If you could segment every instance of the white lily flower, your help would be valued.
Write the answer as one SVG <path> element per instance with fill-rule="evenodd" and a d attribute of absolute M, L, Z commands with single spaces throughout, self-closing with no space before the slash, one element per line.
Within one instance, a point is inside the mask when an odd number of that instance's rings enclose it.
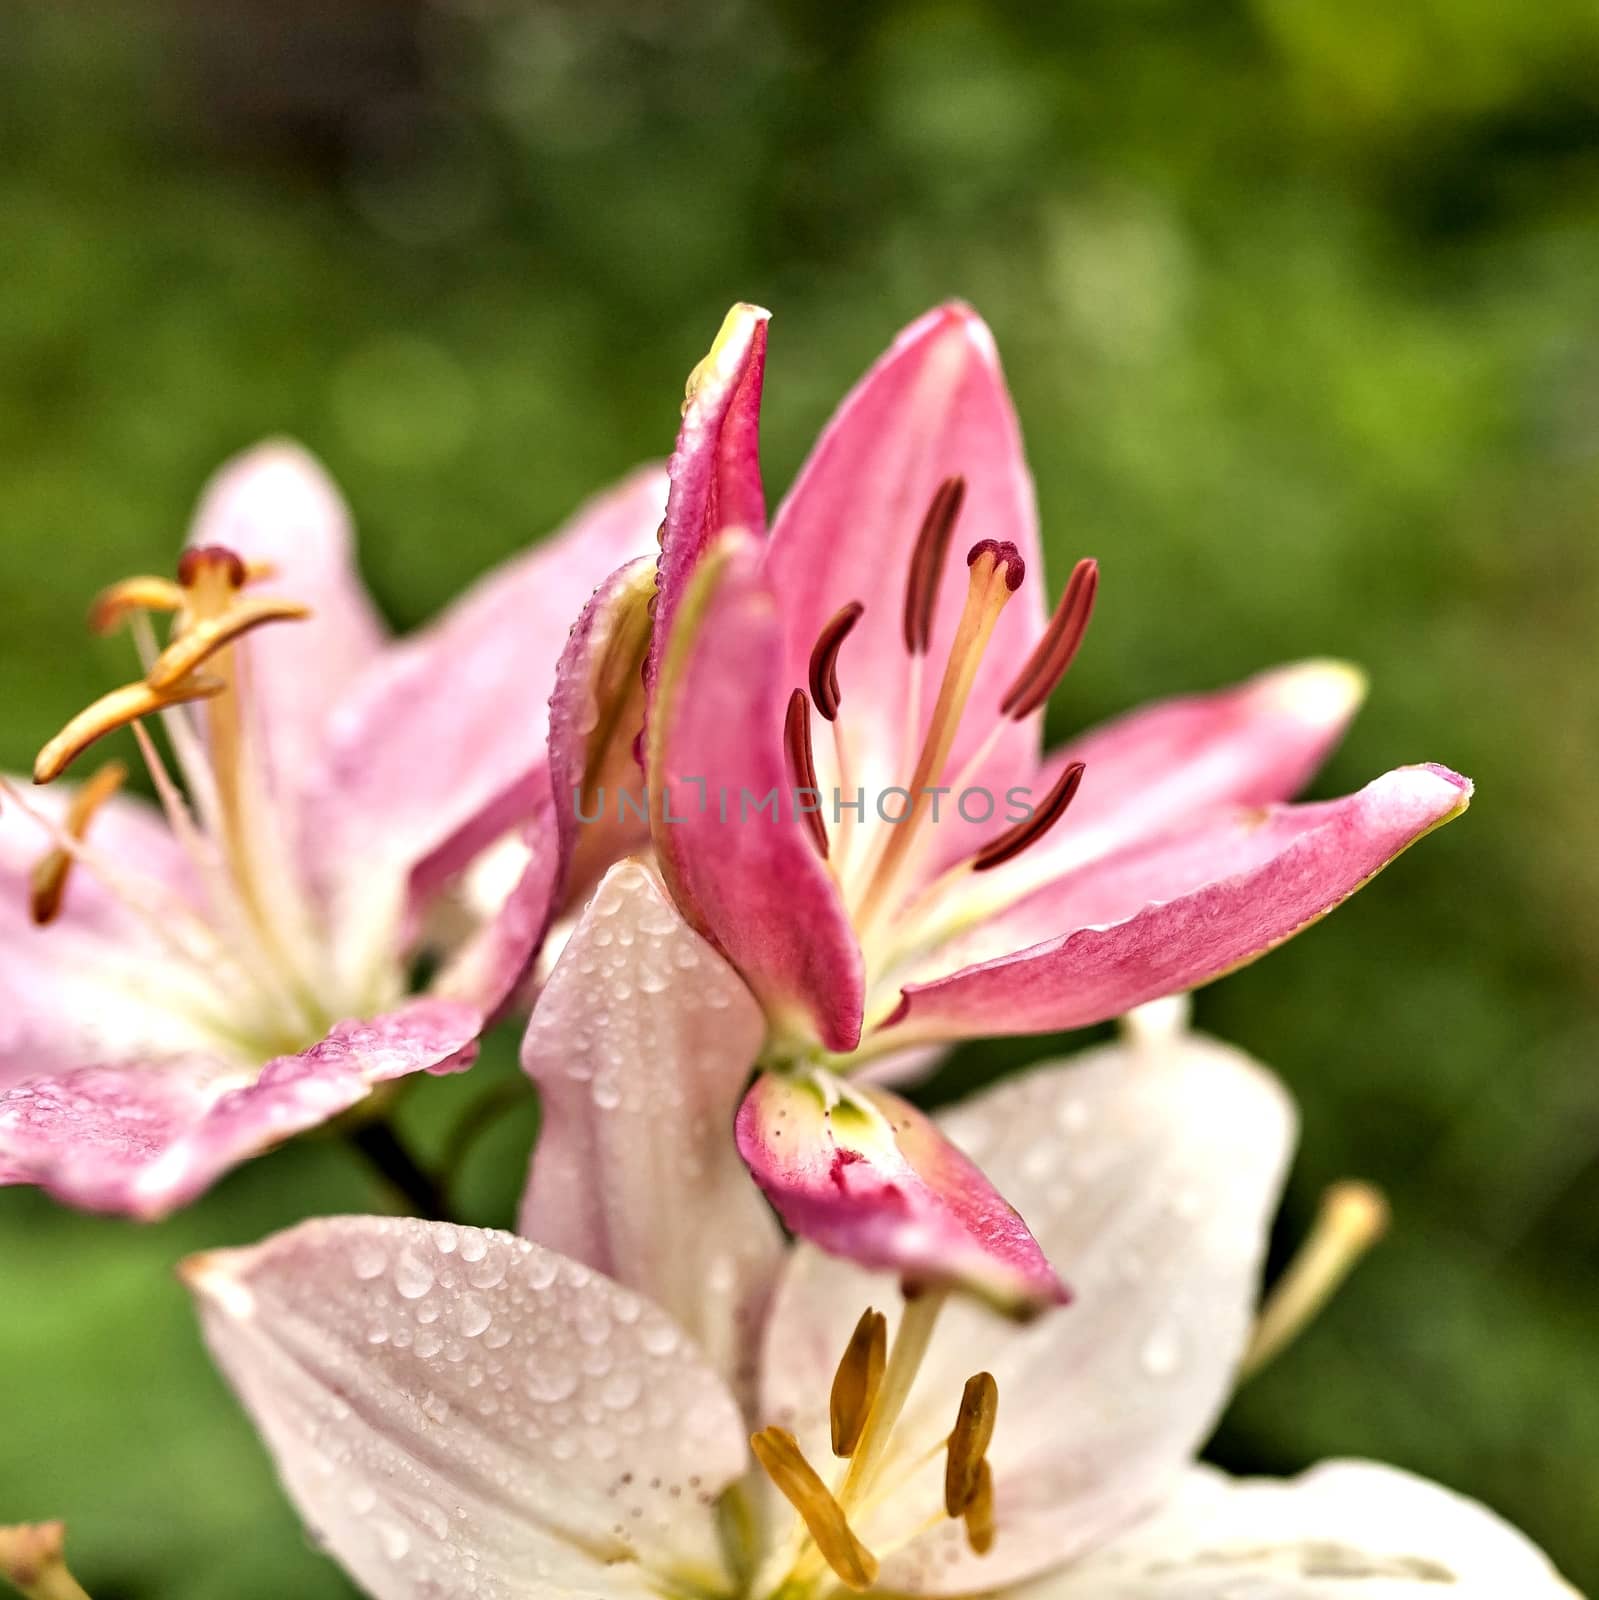
<path fill-rule="evenodd" d="M 729 1129 L 764 1022 L 731 968 L 678 918 L 650 870 L 627 863 L 609 873 L 563 952 L 530 1027 L 524 1060 L 543 1091 L 547 1117 L 521 1222 L 529 1237 L 407 1219 L 312 1220 L 254 1247 L 196 1257 L 186 1265 L 213 1352 L 265 1436 L 288 1491 L 321 1544 L 378 1600 L 514 1600 L 550 1596 L 819 1600 L 844 1588 L 926 1596 L 1005 1591 L 1010 1600 L 1527 1600 L 1570 1593 L 1538 1550 L 1481 1507 L 1381 1465 L 1339 1462 L 1285 1483 L 1233 1480 L 1192 1462 L 1225 1401 L 1250 1335 L 1264 1240 L 1294 1136 L 1294 1112 L 1276 1079 L 1240 1053 L 1167 1023 L 1006 1082 L 939 1120 L 945 1134 L 1001 1184 L 1072 1287 L 1075 1303 L 1019 1327 L 972 1303 L 926 1293 L 904 1304 L 891 1280 L 802 1246 L 790 1251 L 740 1163 Z"/>

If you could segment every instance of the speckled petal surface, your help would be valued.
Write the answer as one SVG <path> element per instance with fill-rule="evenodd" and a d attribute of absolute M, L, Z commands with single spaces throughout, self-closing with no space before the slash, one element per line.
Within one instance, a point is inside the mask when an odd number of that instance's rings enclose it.
<path fill-rule="evenodd" d="M 315 1536 L 366 1592 L 385 1600 L 527 1600 L 560 1592 L 618 1598 L 652 1593 L 663 1576 L 687 1586 L 716 1588 L 725 1583 L 710 1502 L 746 1463 L 743 1427 L 731 1396 L 664 1312 L 588 1268 L 512 1235 L 414 1220 L 352 1217 L 311 1221 L 251 1248 L 193 1257 L 184 1266 L 213 1355 L 263 1433 L 287 1490 Z"/>

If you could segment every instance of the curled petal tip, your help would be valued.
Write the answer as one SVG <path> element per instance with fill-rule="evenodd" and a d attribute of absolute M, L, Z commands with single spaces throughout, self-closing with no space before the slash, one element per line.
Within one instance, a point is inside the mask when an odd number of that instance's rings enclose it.
<path fill-rule="evenodd" d="M 180 1260 L 175 1269 L 178 1278 L 196 1299 L 206 1302 L 218 1311 L 239 1321 L 249 1317 L 254 1311 L 254 1295 L 230 1265 L 234 1252 L 217 1250 L 197 1253 Z"/>
<path fill-rule="evenodd" d="M 1259 681 L 1259 691 L 1266 699 L 1307 723 L 1318 726 L 1336 727 L 1348 721 L 1363 703 L 1369 688 L 1369 679 L 1364 671 L 1353 663 L 1331 658 L 1319 658 L 1297 663 L 1270 674 Z"/>

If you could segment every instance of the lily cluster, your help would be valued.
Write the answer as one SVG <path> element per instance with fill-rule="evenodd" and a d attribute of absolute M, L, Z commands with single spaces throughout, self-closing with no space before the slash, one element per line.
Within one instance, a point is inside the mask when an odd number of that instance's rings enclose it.
<path fill-rule="evenodd" d="M 309 1528 L 366 1591 L 385 1600 L 581 1595 L 797 1600 L 851 1592 L 1189 1598 L 1569 1594 L 1540 1553 L 1481 1508 L 1386 1467 L 1336 1462 L 1285 1484 L 1233 1480 L 1193 1462 L 1240 1373 L 1293 1335 L 1381 1226 L 1381 1202 L 1360 1186 L 1338 1191 L 1315 1238 L 1257 1315 L 1263 1249 L 1295 1135 L 1292 1103 L 1268 1070 L 1189 1028 L 1185 993 L 1258 957 L 1322 916 L 1470 799 L 1470 782 L 1438 765 L 1399 767 L 1343 799 L 1292 804 L 1362 698 L 1353 668 L 1315 660 L 1135 712 L 1044 755 L 1043 710 L 1086 641 L 1101 571 L 1084 558 L 1049 608 L 1031 483 L 992 336 L 972 311 L 953 304 L 909 327 L 843 403 L 769 525 L 758 458 L 768 315 L 738 305 L 690 379 L 669 467 L 642 468 L 407 641 L 389 641 L 355 574 L 348 513 L 317 464 L 293 446 L 267 445 L 226 468 L 205 494 L 173 575 L 125 578 L 95 600 L 92 625 L 130 631 L 140 671 L 72 719 L 0 798 L 0 1182 L 39 1184 L 70 1205 L 153 1218 L 189 1201 L 235 1163 L 325 1121 L 369 1139 L 401 1077 L 467 1068 L 488 1025 L 527 1010 L 522 1060 L 544 1112 L 516 1235 L 424 1216 L 328 1218 L 184 1264 L 213 1354 L 258 1425 Z M 1121 1040 L 1036 1069 L 935 1118 L 892 1089 L 961 1039 L 1066 1030 L 1122 1017 Z M 123 795 L 120 760 L 64 780 L 128 728 L 156 803 Z M 65 1574 L 54 1529 L 0 1541 L 43 1570 Z"/>

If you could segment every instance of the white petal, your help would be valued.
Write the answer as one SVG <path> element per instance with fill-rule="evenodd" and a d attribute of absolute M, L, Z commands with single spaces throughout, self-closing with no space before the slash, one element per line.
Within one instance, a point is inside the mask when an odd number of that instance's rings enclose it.
<path fill-rule="evenodd" d="M 1215 1423 L 1249 1331 L 1265 1239 L 1293 1136 L 1294 1116 L 1286 1095 L 1269 1073 L 1239 1053 L 1197 1035 L 1154 1036 L 1104 1047 L 1006 1082 L 943 1118 L 941 1126 L 1018 1208 L 1076 1300 L 1020 1330 L 966 1305 L 946 1307 L 893 1450 L 907 1466 L 949 1432 L 965 1377 L 985 1368 L 998 1379 L 998 1422 L 990 1456 L 995 1475 L 998 1539 L 987 1558 L 971 1556 L 956 1525 L 947 1523 L 885 1562 L 883 1582 L 897 1588 L 948 1593 L 1016 1581 L 1081 1552 L 1164 1495 Z M 854 1320 L 868 1302 L 894 1304 L 890 1285 L 804 1252 L 781 1281 L 768 1342 L 766 1393 L 771 1420 L 782 1421 L 791 1407 L 803 1443 L 826 1450 L 826 1386 Z M 861 1531 L 881 1555 L 936 1508 L 944 1467 L 935 1457 Z"/>
<path fill-rule="evenodd" d="M 746 1464 L 742 1423 L 729 1393 L 663 1312 L 586 1268 L 512 1235 L 416 1220 L 353 1217 L 310 1221 L 254 1247 L 192 1258 L 183 1272 L 199 1301 L 208 1344 L 270 1445 L 286 1488 L 313 1532 L 364 1589 L 383 1600 L 515 1600 L 563 1589 L 602 1597 L 636 1596 L 659 1574 L 712 1587 L 724 1581 L 711 1501 Z"/>
<path fill-rule="evenodd" d="M 1196 1468 L 1158 1512 L 1068 1570 L 1025 1586 L 1010 1600 L 1538 1600 L 1575 1596 L 1538 1549 L 1483 1506 L 1412 1475 L 1379 1464 L 1334 1461 L 1291 1480 L 1231 1479 L 1209 1468 Z"/>
<path fill-rule="evenodd" d="M 755 1333 L 783 1253 L 781 1232 L 736 1152 L 733 1116 L 765 1032 L 761 1011 L 729 965 L 681 919 L 650 869 L 628 861 L 611 869 L 585 910 L 539 999 L 524 1042 L 523 1065 L 539 1087 L 544 1119 L 519 1222 L 522 1232 L 648 1295 L 689 1329 L 718 1371 L 747 1396 L 756 1365 Z"/>

